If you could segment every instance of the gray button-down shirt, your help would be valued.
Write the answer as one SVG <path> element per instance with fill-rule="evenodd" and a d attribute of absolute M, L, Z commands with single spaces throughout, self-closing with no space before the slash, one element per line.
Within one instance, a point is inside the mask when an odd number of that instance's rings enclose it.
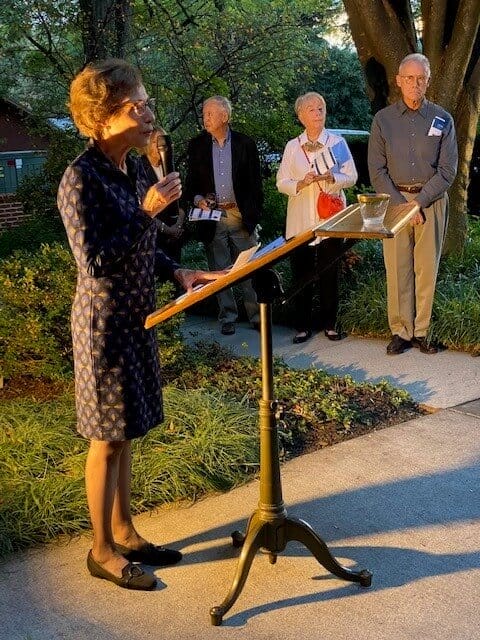
<path fill-rule="evenodd" d="M 222 202 L 229 203 L 235 202 L 235 196 L 233 187 L 232 168 L 231 133 L 229 128 L 223 147 L 219 145 L 215 138 L 212 138 L 212 153 L 214 176 L 215 187 L 218 203 L 221 207 Z"/>
<path fill-rule="evenodd" d="M 372 124 L 368 148 L 368 163 L 371 182 L 377 193 L 390 193 L 392 205 L 405 202 L 405 198 L 394 185 L 423 185 L 421 191 L 415 198 L 421 207 L 427 207 L 444 194 L 453 182 L 457 171 L 458 155 L 454 124 L 451 115 L 438 105 L 426 100 L 418 110 L 410 110 L 402 100 L 377 112 Z"/>

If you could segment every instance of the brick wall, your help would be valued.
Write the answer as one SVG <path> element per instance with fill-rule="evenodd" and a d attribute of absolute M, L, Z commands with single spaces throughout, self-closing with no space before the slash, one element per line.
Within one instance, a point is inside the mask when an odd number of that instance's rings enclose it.
<path fill-rule="evenodd" d="M 18 226 L 28 218 L 28 214 L 25 214 L 21 203 L 15 200 L 15 194 L 0 194 L 0 232 L 6 229 Z"/>

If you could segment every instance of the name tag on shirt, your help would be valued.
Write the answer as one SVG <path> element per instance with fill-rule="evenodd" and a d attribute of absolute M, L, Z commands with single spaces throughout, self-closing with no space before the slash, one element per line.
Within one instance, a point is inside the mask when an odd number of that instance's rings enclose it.
<path fill-rule="evenodd" d="M 433 120 L 428 133 L 428 136 L 441 136 L 442 132 L 445 127 L 446 121 L 445 119 L 438 116 L 436 116 Z"/>

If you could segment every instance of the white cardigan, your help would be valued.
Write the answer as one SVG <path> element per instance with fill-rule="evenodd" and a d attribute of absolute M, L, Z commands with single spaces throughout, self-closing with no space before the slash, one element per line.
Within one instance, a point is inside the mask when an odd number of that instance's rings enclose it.
<path fill-rule="evenodd" d="M 288 196 L 288 202 L 286 224 L 286 240 L 300 233 L 315 226 L 319 223 L 316 207 L 319 191 L 319 185 L 314 183 L 305 187 L 297 193 L 297 184 L 312 168 L 315 153 L 304 152 L 302 146 L 307 140 L 307 136 L 304 131 L 300 136 L 289 141 L 286 145 L 277 175 L 277 189 Z M 324 146 L 330 148 L 343 141 L 344 158 L 341 164 L 335 164 L 331 170 L 335 183 L 321 182 L 322 189 L 329 193 L 339 194 L 346 203 L 343 188 L 352 186 L 357 182 L 358 174 L 351 153 L 346 142 L 342 137 L 324 129 L 318 139 Z"/>

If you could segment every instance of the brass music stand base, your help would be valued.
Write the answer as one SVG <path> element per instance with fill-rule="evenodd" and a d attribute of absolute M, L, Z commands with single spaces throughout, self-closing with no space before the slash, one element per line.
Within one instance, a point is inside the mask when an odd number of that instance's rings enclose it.
<path fill-rule="evenodd" d="M 288 518 L 282 496 L 276 419 L 278 414 L 278 404 L 273 399 L 273 376 L 271 322 L 271 302 L 282 293 L 278 275 L 272 270 L 266 269 L 258 272 L 252 280 L 260 307 L 262 384 L 262 398 L 259 402 L 260 426 L 260 498 L 258 508 L 250 517 L 245 535 L 237 531 L 232 533 L 233 546 L 242 548 L 233 582 L 229 592 L 221 604 L 210 609 L 211 624 L 219 627 L 225 614 L 233 605 L 239 596 L 247 578 L 255 554 L 261 548 L 269 552 L 269 560 L 272 565 L 276 562 L 278 553 L 284 550 L 289 541 L 302 542 L 323 567 L 340 578 L 358 583 L 365 587 L 371 586 L 372 574 L 368 570 L 354 571 L 340 565 L 330 552 L 326 544 L 306 522 L 295 518 Z"/>

